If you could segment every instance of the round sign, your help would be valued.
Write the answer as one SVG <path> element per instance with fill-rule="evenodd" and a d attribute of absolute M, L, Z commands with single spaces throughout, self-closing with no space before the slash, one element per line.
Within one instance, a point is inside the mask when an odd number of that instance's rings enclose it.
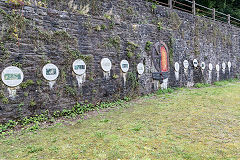
<path fill-rule="evenodd" d="M 73 71 L 76 73 L 74 74 L 80 75 L 84 74 L 86 71 L 86 65 L 84 61 L 80 59 L 78 59 L 74 61 L 73 66 Z"/>
<path fill-rule="evenodd" d="M 21 84 L 23 80 L 24 76 L 22 70 L 17 67 L 13 66 L 12 66 L 5 68 L 2 72 L 2 73 L 1 77 L 4 84 L 10 87 L 15 87 Z"/>
<path fill-rule="evenodd" d="M 128 72 L 129 68 L 129 64 L 127 60 L 122 60 L 120 64 L 121 69 L 124 73 Z"/>
<path fill-rule="evenodd" d="M 189 64 L 187 60 L 184 60 L 183 65 L 185 66 L 183 67 L 187 69 L 189 66 Z"/>
<path fill-rule="evenodd" d="M 137 70 L 139 75 L 142 75 L 144 72 L 144 67 L 143 63 L 139 63 L 137 66 Z"/>
<path fill-rule="evenodd" d="M 210 62 L 209 64 L 209 70 L 212 71 L 213 70 L 213 66 Z"/>
<path fill-rule="evenodd" d="M 106 72 L 109 72 L 111 69 L 112 65 L 111 61 L 107 58 L 103 58 L 101 61 L 101 65 L 102 69 Z"/>
<path fill-rule="evenodd" d="M 232 65 L 230 61 L 228 63 L 228 68 L 231 68 Z"/>
<path fill-rule="evenodd" d="M 175 62 L 175 71 L 177 71 L 178 72 L 180 68 L 180 66 L 178 62 Z"/>
<path fill-rule="evenodd" d="M 220 67 L 218 63 L 216 66 L 217 73 L 218 72 L 220 71 Z"/>
<path fill-rule="evenodd" d="M 204 61 L 203 63 L 202 61 L 201 66 L 201 68 L 204 70 L 206 66 Z"/>
<path fill-rule="evenodd" d="M 193 61 L 194 68 L 195 67 L 199 66 L 198 65 L 198 62 L 195 58 Z"/>
<path fill-rule="evenodd" d="M 43 67 L 42 71 L 44 78 L 49 81 L 53 81 L 57 79 L 59 75 L 59 70 L 57 66 L 53 64 L 47 64 Z"/>
<path fill-rule="evenodd" d="M 224 69 L 226 69 L 226 65 L 224 61 L 222 64 L 222 69 L 226 70 Z"/>

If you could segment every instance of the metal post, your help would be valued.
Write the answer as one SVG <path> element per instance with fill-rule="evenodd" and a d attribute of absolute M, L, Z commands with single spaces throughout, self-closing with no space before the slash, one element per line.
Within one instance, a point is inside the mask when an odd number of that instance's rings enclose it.
<path fill-rule="evenodd" d="M 192 7 L 192 11 L 193 15 L 196 15 L 196 5 L 195 0 L 193 0 Z"/>
<path fill-rule="evenodd" d="M 213 8 L 212 13 L 212 17 L 214 21 L 215 21 L 216 14 L 215 9 L 216 8 Z"/>
<path fill-rule="evenodd" d="M 173 5 L 172 0 L 168 0 L 170 10 L 171 9 L 173 9 Z"/>
<path fill-rule="evenodd" d="M 228 24 L 231 25 L 231 17 L 229 13 L 228 16 Z"/>

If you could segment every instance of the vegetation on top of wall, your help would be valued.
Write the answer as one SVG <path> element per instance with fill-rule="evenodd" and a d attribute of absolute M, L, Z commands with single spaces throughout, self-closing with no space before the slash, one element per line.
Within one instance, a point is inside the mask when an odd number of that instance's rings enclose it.
<path fill-rule="evenodd" d="M 12 10 L 11 14 L 6 13 L 3 9 L 0 8 L 0 14 L 4 17 L 4 21 L 3 22 L 7 24 L 7 28 L 5 28 L 5 30 L 1 33 L 5 33 L 4 34 L 1 38 L 1 40 L 2 42 L 8 40 L 13 40 L 18 41 L 21 34 L 25 28 L 28 21 L 23 17 L 21 13 L 20 13 L 16 10 Z"/>
<path fill-rule="evenodd" d="M 8 0 L 4 2 L 11 4 L 12 4 L 16 6 L 19 6 L 30 5 L 28 6 L 33 5 L 40 7 L 45 7 L 46 8 L 47 7 L 46 0 L 36 1 L 36 0 L 33 2 L 34 4 L 31 3 L 31 0 Z"/>

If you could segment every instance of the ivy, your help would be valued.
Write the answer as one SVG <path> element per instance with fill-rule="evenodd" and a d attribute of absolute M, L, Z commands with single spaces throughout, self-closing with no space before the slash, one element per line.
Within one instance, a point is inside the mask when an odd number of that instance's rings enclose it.
<path fill-rule="evenodd" d="M 55 118 L 61 117 L 70 118 L 78 116 L 76 115 L 81 115 L 90 111 L 107 108 L 118 106 L 124 106 L 124 102 L 126 102 L 130 100 L 130 98 L 126 97 L 125 96 L 123 100 L 118 100 L 114 102 L 105 102 L 97 103 L 96 105 L 90 104 L 84 104 L 78 103 L 75 105 L 70 109 L 64 109 L 61 111 L 56 111 L 53 113 L 51 115 L 47 109 L 44 113 L 31 117 L 24 117 L 24 118 L 17 121 L 10 120 L 6 123 L 4 124 L 0 124 L 0 137 L 3 136 L 12 134 L 14 130 L 17 126 L 22 127 L 33 124 L 25 129 L 27 131 L 33 132 L 39 129 L 39 122 L 50 121 L 48 122 L 53 122 Z M 32 100 L 31 102 L 32 106 L 37 105 L 35 104 L 37 103 Z"/>
<path fill-rule="evenodd" d="M 137 75 L 136 74 L 132 72 L 128 72 L 127 79 L 127 81 L 129 81 L 131 85 L 132 88 L 134 89 L 138 87 L 139 85 L 138 78 L 137 80 Z"/>

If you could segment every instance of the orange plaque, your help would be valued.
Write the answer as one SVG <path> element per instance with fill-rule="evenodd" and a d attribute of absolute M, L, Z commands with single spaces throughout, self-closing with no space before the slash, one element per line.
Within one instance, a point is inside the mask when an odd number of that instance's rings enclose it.
<path fill-rule="evenodd" d="M 164 46 L 162 46 L 161 49 L 161 71 L 164 72 L 168 72 L 168 59 L 167 52 Z"/>

